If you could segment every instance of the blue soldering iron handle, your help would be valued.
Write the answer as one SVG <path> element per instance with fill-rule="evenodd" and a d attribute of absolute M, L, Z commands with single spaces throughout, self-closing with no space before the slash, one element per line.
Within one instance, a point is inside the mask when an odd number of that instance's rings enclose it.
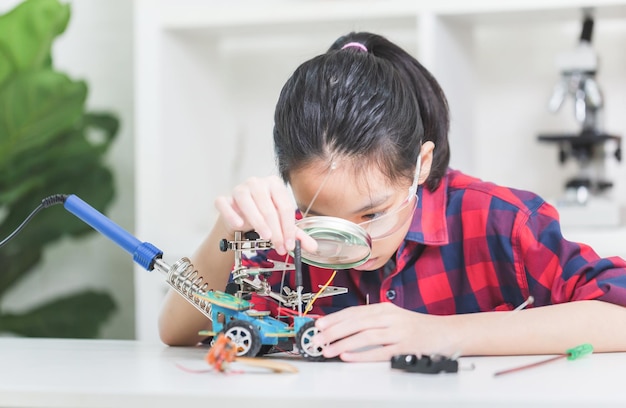
<path fill-rule="evenodd" d="M 116 243 L 133 256 L 133 260 L 147 270 L 150 271 L 154 268 L 154 264 L 156 260 L 162 257 L 162 251 L 151 244 L 146 242 L 142 242 L 81 199 L 75 195 L 69 195 L 64 202 L 65 209 L 72 213 L 90 226 Z"/>

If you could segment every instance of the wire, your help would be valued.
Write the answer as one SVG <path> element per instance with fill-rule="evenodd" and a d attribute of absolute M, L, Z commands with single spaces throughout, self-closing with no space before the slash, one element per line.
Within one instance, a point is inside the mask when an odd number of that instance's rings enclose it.
<path fill-rule="evenodd" d="M 569 360 L 574 360 L 593 352 L 593 348 L 591 344 L 585 343 L 570 349 L 566 350 L 566 352 L 550 358 L 533 363 L 517 367 L 496 372 L 493 376 L 498 376 L 519 371 L 538 366 L 560 359 L 565 358 Z"/>
<path fill-rule="evenodd" d="M 331 172 L 337 168 L 337 165 L 335 161 L 332 161 L 329 168 L 327 173 L 318 188 L 302 216 L 304 218 L 306 218 L 312 206 L 323 188 L 327 182 L 331 174 Z"/>
<path fill-rule="evenodd" d="M 334 278 L 337 272 L 338 271 L 334 270 L 332 275 L 331 276 L 315 295 L 307 304 L 305 308 L 305 311 L 303 315 L 304 317 L 312 308 L 313 304 L 320 295 L 327 288 Z"/>
<path fill-rule="evenodd" d="M 61 194 L 55 194 L 47 197 L 42 200 L 38 207 L 36 207 L 18 227 L 8 236 L 0 242 L 0 247 L 4 246 L 7 243 L 19 233 L 38 212 L 53 205 L 60 204 L 64 203 L 69 195 Z"/>

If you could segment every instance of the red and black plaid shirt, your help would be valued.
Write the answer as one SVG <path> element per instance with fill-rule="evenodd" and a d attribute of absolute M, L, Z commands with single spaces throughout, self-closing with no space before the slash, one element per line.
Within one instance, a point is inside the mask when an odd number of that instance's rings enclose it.
<path fill-rule="evenodd" d="M 578 300 L 597 299 L 626 306 L 626 261 L 618 257 L 602 258 L 587 245 L 567 241 L 562 235 L 556 210 L 537 195 L 529 192 L 507 188 L 473 178 L 450 169 L 437 190 L 419 189 L 420 198 L 409 231 L 394 257 L 378 271 L 338 270 L 331 285 L 347 288 L 349 293 L 317 299 L 311 314 L 326 314 L 351 306 L 380 302 L 391 302 L 406 309 L 429 314 L 443 315 L 512 309 L 524 302 L 530 294 L 535 297 L 534 307 Z M 332 274 L 332 270 L 303 265 L 304 292 L 317 292 Z M 275 309 L 276 305 L 265 297 L 254 296 L 255 309 Z M 286 260 L 272 250 L 268 254 L 258 253 L 256 259 Z M 269 279 L 275 291 L 279 291 L 282 272 L 276 272 Z M 293 274 L 289 273 L 285 281 L 291 288 L 295 288 Z"/>

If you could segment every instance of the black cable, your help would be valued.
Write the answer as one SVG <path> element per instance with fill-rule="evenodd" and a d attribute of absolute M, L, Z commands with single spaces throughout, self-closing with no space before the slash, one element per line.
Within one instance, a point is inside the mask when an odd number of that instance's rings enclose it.
<path fill-rule="evenodd" d="M 47 197 L 42 200 L 40 205 L 33 210 L 30 214 L 11 234 L 0 242 L 0 247 L 4 246 L 7 243 L 18 234 L 37 213 L 43 209 L 57 204 L 61 204 L 65 202 L 68 196 L 64 194 L 56 194 L 51 196 Z"/>

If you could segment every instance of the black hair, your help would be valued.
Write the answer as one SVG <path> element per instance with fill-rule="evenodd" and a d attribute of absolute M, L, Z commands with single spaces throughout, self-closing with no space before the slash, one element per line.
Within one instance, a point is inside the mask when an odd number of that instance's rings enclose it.
<path fill-rule="evenodd" d="M 449 117 L 446 99 L 436 80 L 418 61 L 398 46 L 380 35 L 362 32 L 349 34 L 337 39 L 327 52 L 301 64 L 283 87 L 275 111 L 274 139 L 275 155 L 281 177 L 288 183 L 290 172 L 304 167 L 318 159 L 328 160 L 336 156 L 352 158 L 355 164 L 361 159 L 376 160 L 380 170 L 390 181 L 395 182 L 400 177 L 412 179 L 419 148 L 424 141 L 433 141 L 435 145 L 433 164 L 426 184 L 431 191 L 437 188 L 448 166 L 450 155 L 448 141 Z M 357 46 L 342 47 L 352 41 L 366 47 L 366 51 Z"/>

